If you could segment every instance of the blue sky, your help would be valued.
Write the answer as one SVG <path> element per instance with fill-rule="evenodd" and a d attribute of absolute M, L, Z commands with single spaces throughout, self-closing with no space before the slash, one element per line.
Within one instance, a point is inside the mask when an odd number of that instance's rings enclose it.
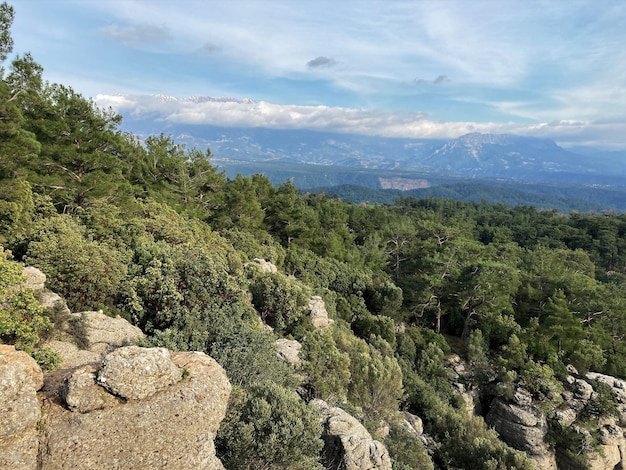
<path fill-rule="evenodd" d="M 158 112 L 171 121 L 224 125 L 319 129 L 405 137 L 456 137 L 468 132 L 505 132 L 553 138 L 564 146 L 591 145 L 607 148 L 626 148 L 626 0 L 332 0 L 12 0 L 16 13 L 13 31 L 16 52 L 30 52 L 44 68 L 45 79 L 66 84 L 103 106 L 112 106 L 122 114 Z M 189 96 L 228 97 L 220 100 L 192 100 Z"/>

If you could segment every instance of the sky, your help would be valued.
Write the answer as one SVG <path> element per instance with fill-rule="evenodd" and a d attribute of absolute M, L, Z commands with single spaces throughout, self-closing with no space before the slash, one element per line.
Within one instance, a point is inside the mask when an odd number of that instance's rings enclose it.
<path fill-rule="evenodd" d="M 12 30 L 16 53 L 30 52 L 44 68 L 44 79 L 67 85 L 103 107 L 112 107 L 122 115 L 158 115 L 171 122 L 245 127 L 296 128 L 412 138 L 454 138 L 469 132 L 506 133 L 552 138 L 565 147 L 592 146 L 607 149 L 626 149 L 626 0 L 168 0 L 9 0 L 16 14 Z"/>

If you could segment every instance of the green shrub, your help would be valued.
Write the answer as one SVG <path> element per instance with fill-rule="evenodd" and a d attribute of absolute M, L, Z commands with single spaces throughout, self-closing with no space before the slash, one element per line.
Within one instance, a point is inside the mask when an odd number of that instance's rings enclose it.
<path fill-rule="evenodd" d="M 347 390 L 350 379 L 350 359 L 348 354 L 339 350 L 336 345 L 331 333 L 327 331 L 315 331 L 308 334 L 302 345 L 303 370 L 307 376 L 313 398 L 321 398 L 327 401 L 342 403 L 347 399 Z"/>
<path fill-rule="evenodd" d="M 321 469 L 317 463 L 323 443 L 320 439 L 321 427 L 317 413 L 313 408 L 308 407 L 294 392 L 271 383 L 253 385 L 248 391 L 238 388 L 233 389 L 227 414 L 219 429 L 216 439 L 217 454 L 228 470 L 277 470 L 281 469 L 302 470 Z"/>
<path fill-rule="evenodd" d="M 45 310 L 35 298 L 31 289 L 21 289 L 23 266 L 9 260 L 9 254 L 0 247 L 0 342 L 14 345 L 17 349 L 22 350 L 32 355 L 43 368 L 55 368 L 60 362 L 58 355 L 49 349 L 39 349 L 41 336 L 52 329 L 53 325 Z"/>
<path fill-rule="evenodd" d="M 395 426 L 390 429 L 390 433 L 384 442 L 391 456 L 394 470 L 412 469 L 427 470 L 433 470 L 434 466 L 422 442 L 414 435 L 402 427 Z"/>
<path fill-rule="evenodd" d="M 239 321 L 226 331 L 223 331 L 213 343 L 208 353 L 224 368 L 232 385 L 248 388 L 254 384 L 270 382 L 285 386 L 294 386 L 295 382 L 291 368 L 283 361 L 277 357 L 274 339 L 269 333 L 247 323 Z"/>
<path fill-rule="evenodd" d="M 312 292 L 306 285 L 294 278 L 287 277 L 279 273 L 264 273 L 254 279 L 250 288 L 253 299 L 253 304 L 263 320 L 271 326 L 283 332 L 289 332 L 305 313 Z"/>
<path fill-rule="evenodd" d="M 28 263 L 41 269 L 47 276 L 47 287 L 61 295 L 67 302 L 69 308 L 73 311 L 93 310 L 113 305 L 122 279 L 126 276 L 128 256 L 112 248 L 106 244 L 90 240 L 85 235 L 85 230 L 72 217 L 64 215 L 42 220 L 36 224 L 25 256 Z"/>

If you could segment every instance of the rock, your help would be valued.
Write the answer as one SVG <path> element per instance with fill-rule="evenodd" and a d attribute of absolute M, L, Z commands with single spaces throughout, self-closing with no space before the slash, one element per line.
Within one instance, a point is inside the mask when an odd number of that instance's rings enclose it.
<path fill-rule="evenodd" d="M 295 367 L 299 367 L 301 364 L 301 359 L 299 358 L 299 354 L 302 346 L 298 341 L 281 338 L 275 341 L 275 345 L 277 349 L 277 354 L 282 360 Z"/>
<path fill-rule="evenodd" d="M 581 379 L 576 379 L 572 385 L 573 390 L 575 398 L 580 400 L 586 403 L 591 397 L 594 392 L 593 387 L 587 382 Z"/>
<path fill-rule="evenodd" d="M 600 470 L 620 468 L 621 457 L 620 444 L 624 443 L 623 431 L 618 426 L 605 426 L 599 430 L 600 438 L 600 445 L 594 445 L 594 439 L 590 431 L 575 424 L 570 427 L 580 436 L 576 440 L 581 442 L 577 445 L 585 449 L 584 454 L 586 465 L 582 468 L 580 463 L 573 460 L 571 455 L 563 451 L 563 449 L 557 448 L 557 455 L 559 464 L 559 468 L 570 468 L 574 469 L 583 468 L 591 470 Z"/>
<path fill-rule="evenodd" d="M 513 401 L 519 406 L 530 406 L 532 403 L 532 397 L 529 391 L 523 388 L 517 388 L 513 396 Z"/>
<path fill-rule="evenodd" d="M 27 467 L 32 469 L 53 470 L 70 468 L 93 469 L 156 469 L 154 468 L 223 470 L 223 466 L 215 454 L 213 439 L 225 414 L 231 387 L 224 371 L 213 359 L 202 353 L 168 353 L 168 369 L 174 367 L 177 371 L 177 382 L 159 389 L 140 400 L 120 401 L 109 395 L 102 408 L 79 413 L 93 407 L 87 397 L 95 387 L 106 393 L 105 389 L 95 384 L 92 377 L 94 368 L 87 367 L 68 372 L 69 377 L 65 382 L 68 392 L 64 399 L 79 405 L 74 407 L 77 411 L 68 410 L 58 405 L 54 396 L 50 395 L 44 402 L 45 419 L 42 423 L 42 453 L 39 467 Z M 120 358 L 126 357 L 122 349 L 114 352 L 105 358 L 109 368 L 115 366 L 126 367 Z M 123 374 L 129 382 L 134 380 L 131 375 Z M 136 384 L 128 384 L 127 388 L 134 389 Z M 112 361 L 111 355 L 119 358 Z"/>
<path fill-rule="evenodd" d="M 624 437 L 624 432 L 622 428 L 614 424 L 610 424 L 602 427 L 599 432 L 600 436 L 600 443 L 604 445 L 615 446 L 622 446 L 626 445 L 626 441 Z"/>
<path fill-rule="evenodd" d="M 598 451 L 599 452 L 593 452 L 587 455 L 587 469 L 592 470 L 598 470 L 615 469 L 622 459 L 619 447 L 614 445 L 600 445 Z"/>
<path fill-rule="evenodd" d="M 604 383 L 610 386 L 619 403 L 626 404 L 626 381 L 610 376 L 592 372 L 588 372 L 585 377 L 589 380 L 593 380 L 599 382 Z"/>
<path fill-rule="evenodd" d="M 49 340 L 46 345 L 55 351 L 62 358 L 62 366 L 66 368 L 75 367 L 85 364 L 92 363 L 99 363 L 101 360 L 101 354 L 88 350 L 81 350 L 73 343 L 65 341 Z"/>
<path fill-rule="evenodd" d="M 101 312 L 90 311 L 92 312 L 72 313 L 62 326 L 68 336 L 68 341 L 50 341 L 45 344 L 50 347 L 62 357 L 64 367 L 74 367 L 91 362 L 98 362 L 108 353 L 119 347 L 131 345 L 144 336 L 141 330 L 119 316 L 110 317 Z M 69 342 L 72 337 L 75 342 L 78 335 L 80 348 Z"/>
<path fill-rule="evenodd" d="M 327 311 L 323 299 L 319 296 L 312 296 L 309 301 L 308 307 L 313 325 L 317 329 L 323 329 L 331 326 L 335 320 L 329 319 Z"/>
<path fill-rule="evenodd" d="M 181 376 L 181 371 L 170 359 L 169 351 L 164 348 L 143 348 L 135 346 L 128 346 L 117 349 L 106 356 L 98 375 L 98 383 L 114 394 L 126 399 L 142 399 L 150 396 L 162 389 L 180 380 Z"/>
<path fill-rule="evenodd" d="M 340 408 L 332 407 L 322 400 L 313 400 L 310 405 L 319 410 L 323 431 L 322 438 L 325 442 L 322 459 L 327 469 L 332 470 L 391 470 L 391 460 L 388 452 L 384 445 L 378 441 L 373 440 L 370 434 L 356 419 Z"/>
<path fill-rule="evenodd" d="M 37 268 L 30 266 L 23 268 L 23 274 L 25 278 L 24 282 L 21 285 L 22 288 L 28 289 L 32 289 L 35 291 L 40 291 L 45 288 L 46 276 L 42 271 Z"/>
<path fill-rule="evenodd" d="M 59 309 L 60 310 L 67 315 L 69 315 L 70 311 L 61 296 L 56 293 L 48 291 L 43 291 L 38 295 L 38 299 L 41 305 L 45 308 Z"/>
<path fill-rule="evenodd" d="M 34 360 L 27 354 L 21 351 L 16 351 L 13 346 L 0 345 L 0 468 L 20 470 L 36 468 L 39 443 L 37 431 L 37 425 L 41 415 L 41 411 L 37 397 L 37 392 L 43 385 L 43 375 L 41 370 Z"/>
<path fill-rule="evenodd" d="M 117 403 L 117 400 L 96 383 L 96 375 L 97 369 L 92 365 L 85 365 L 73 371 L 64 381 L 59 390 L 59 394 L 64 402 L 70 410 L 84 413 L 112 406 Z"/>
<path fill-rule="evenodd" d="M 534 461 L 537 469 L 556 469 L 556 463 L 554 455 L 544 441 L 548 428 L 545 415 L 534 407 L 522 406 L 503 402 L 500 398 L 495 398 L 485 419 L 487 423 L 494 428 L 505 442 L 516 449 L 526 452 Z"/>
<path fill-rule="evenodd" d="M 571 425 L 575 421 L 577 417 L 577 413 L 571 407 L 566 409 L 557 411 L 555 414 L 555 417 L 557 421 L 562 427 L 566 427 Z"/>
<path fill-rule="evenodd" d="M 127 321 L 118 315 L 114 318 L 108 316 L 100 312 L 83 312 L 79 314 L 85 323 L 87 334 L 87 339 L 89 346 L 88 350 L 104 355 L 118 347 L 132 345 L 137 339 L 145 337 L 140 329 L 132 325 Z"/>
<path fill-rule="evenodd" d="M 277 268 L 274 264 L 263 259 L 258 258 L 254 258 L 253 261 L 258 264 L 260 265 L 262 271 L 266 273 L 276 273 L 278 272 Z"/>
<path fill-rule="evenodd" d="M 466 366 L 464 362 L 458 354 L 451 354 L 446 360 L 447 365 L 452 369 L 453 373 L 453 379 L 457 379 L 463 377 L 467 375 L 467 370 Z"/>
<path fill-rule="evenodd" d="M 424 432 L 422 419 L 417 416 L 405 411 L 404 413 L 404 420 L 403 425 L 408 431 L 417 435 L 422 435 Z"/>

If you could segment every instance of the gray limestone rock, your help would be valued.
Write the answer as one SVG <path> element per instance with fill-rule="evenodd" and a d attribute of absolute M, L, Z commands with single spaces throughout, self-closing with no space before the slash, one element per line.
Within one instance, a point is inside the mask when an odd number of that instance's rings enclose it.
<path fill-rule="evenodd" d="M 98 383 L 114 394 L 126 399 L 143 399 L 180 380 L 181 376 L 181 371 L 170 359 L 169 351 L 164 348 L 143 348 L 136 346 L 128 346 L 117 349 L 106 356 L 98 375 Z"/>
<path fill-rule="evenodd" d="M 45 420 L 42 424 L 42 453 L 39 467 L 28 467 L 33 469 L 52 470 L 71 468 L 90 469 L 151 469 L 160 468 L 178 470 L 223 470 L 223 466 L 215 454 L 213 439 L 225 414 L 231 387 L 224 371 L 213 359 L 201 353 L 172 353 L 170 364 L 177 369 L 178 381 L 141 399 L 127 401 L 109 400 L 103 408 L 84 412 L 71 411 L 57 405 L 53 395 L 44 401 Z M 77 396 L 88 394 L 94 388 L 89 382 L 90 368 L 85 368 L 69 375 L 79 382 L 85 382 Z M 115 364 L 125 367 L 119 362 L 109 362 L 109 368 Z M 132 381 L 132 376 L 124 375 L 127 379 Z"/>
<path fill-rule="evenodd" d="M 97 370 L 94 365 L 86 365 L 78 368 L 65 378 L 59 390 L 59 395 L 70 410 L 84 413 L 112 406 L 117 403 L 116 399 L 96 383 L 96 374 Z"/>
<path fill-rule="evenodd" d="M 332 407 L 322 400 L 313 400 L 310 405 L 319 410 L 323 431 L 322 439 L 325 443 L 322 459 L 329 470 L 391 470 L 392 466 L 388 451 L 382 443 L 373 439 L 369 433 L 356 419 L 340 408 Z"/>
<path fill-rule="evenodd" d="M 404 416 L 403 427 L 413 434 L 418 435 L 422 435 L 424 432 L 423 423 L 421 418 L 417 416 L 405 411 L 403 412 Z"/>
<path fill-rule="evenodd" d="M 262 271 L 266 273 L 276 273 L 278 272 L 277 268 L 274 264 L 263 259 L 258 258 L 254 258 L 253 261 L 259 265 L 260 265 Z"/>
<path fill-rule="evenodd" d="M 38 295 L 38 299 L 42 306 L 46 308 L 58 309 L 66 314 L 70 314 L 70 311 L 67 306 L 65 302 L 59 294 L 53 292 L 47 291 L 43 291 Z"/>
<path fill-rule="evenodd" d="M 85 323 L 85 327 L 90 351 L 105 355 L 117 347 L 132 345 L 137 339 L 145 337 L 140 329 L 132 325 L 127 321 L 118 315 L 114 318 L 108 316 L 101 312 L 91 312 L 83 312 L 75 315 L 80 315 Z"/>
<path fill-rule="evenodd" d="M 0 345 L 0 468 L 19 470 L 36 468 L 39 442 L 37 431 L 37 425 L 41 415 L 41 411 L 36 392 L 43 386 L 43 375 L 41 369 L 29 355 L 21 351 L 16 351 L 13 346 Z"/>
<path fill-rule="evenodd" d="M 298 341 L 282 338 L 275 341 L 275 344 L 277 351 L 278 356 L 284 361 L 289 364 L 295 367 L 299 367 L 301 364 L 301 358 L 300 360 L 299 355 L 302 345 Z"/>
<path fill-rule="evenodd" d="M 40 291 L 44 289 L 46 280 L 46 275 L 42 271 L 37 268 L 30 266 L 23 268 L 23 274 L 26 280 L 22 283 L 22 287 L 28 289 L 32 289 L 35 291 Z"/>
<path fill-rule="evenodd" d="M 572 385 L 573 390 L 575 398 L 580 400 L 586 402 L 590 399 L 593 393 L 593 387 L 589 383 L 584 380 L 580 379 L 576 379 Z"/>
<path fill-rule="evenodd" d="M 544 440 L 548 429 L 545 415 L 535 408 L 530 406 L 519 406 L 515 404 L 505 402 L 496 397 L 485 419 L 487 423 L 494 428 L 505 442 L 516 449 L 526 452 L 535 462 L 536 468 L 547 469 L 556 468 L 554 455 Z"/>

